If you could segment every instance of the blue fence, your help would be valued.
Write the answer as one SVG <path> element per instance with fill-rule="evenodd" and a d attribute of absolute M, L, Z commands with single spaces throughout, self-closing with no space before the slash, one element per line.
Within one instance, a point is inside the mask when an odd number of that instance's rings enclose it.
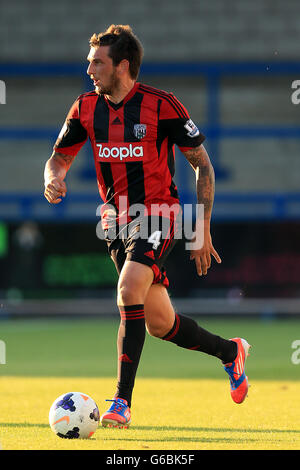
<path fill-rule="evenodd" d="M 174 76 L 200 76 L 205 78 L 206 82 L 207 95 L 206 124 L 201 129 L 209 142 L 209 151 L 212 156 L 216 175 L 219 179 L 227 177 L 227 169 L 222 167 L 220 159 L 220 141 L 227 138 L 237 138 L 242 139 L 257 138 L 300 138 L 300 126 L 267 126 L 228 126 L 222 125 L 220 119 L 220 106 L 221 78 L 228 76 L 282 76 L 287 75 L 300 76 L 300 63 L 229 63 L 215 63 L 155 64 L 147 63 L 142 66 L 141 75 Z M 266 219 L 300 219 L 300 187 L 298 193 L 243 194 L 216 194 L 214 216 L 215 220 Z M 84 194 L 70 196 L 63 203 L 52 208 L 43 198 L 43 194 L 3 194 L 0 188 L 0 216 L 2 220 L 21 220 L 28 219 L 65 221 L 79 219 L 93 220 L 95 216 L 94 210 L 76 214 L 76 204 L 85 205 L 90 208 L 95 207 L 101 202 L 95 193 L 95 197 Z M 88 91 L 92 89 L 91 82 L 86 73 L 86 65 L 74 64 L 0 64 L 0 77 L 5 80 L 11 77 L 82 77 L 82 91 Z M 45 128 L 39 127 L 31 128 L 25 127 L 1 127 L 0 132 L 0 139 L 48 139 L 53 143 L 60 129 L 49 127 Z M 188 187 L 183 185 L 181 192 L 182 203 L 195 202 L 195 196 Z M 85 178 L 94 177 L 94 172 L 89 170 L 91 166 L 89 162 L 86 172 L 81 176 Z M 180 173 L 185 174 L 187 167 L 183 159 L 179 159 Z M 87 145 L 86 158 L 90 162 L 90 150 Z M 14 211 L 9 211 L 9 206 L 14 207 Z M 74 207 L 69 211 L 70 204 Z"/>
<path fill-rule="evenodd" d="M 24 194 L 13 193 L 7 194 L 0 194 L 0 215 L 3 212 L 1 219 L 12 222 L 32 219 L 43 222 L 55 221 L 56 222 L 74 222 L 80 220 L 84 222 L 97 222 L 98 218 L 96 215 L 97 208 L 102 202 L 97 194 L 93 195 L 83 194 L 71 194 L 59 204 L 55 205 L 51 205 L 46 201 L 42 193 Z M 253 221 L 259 220 L 263 221 L 286 220 L 299 220 L 300 197 L 300 193 L 276 193 L 246 194 L 242 195 L 217 193 L 215 197 L 215 202 L 213 214 L 213 220 L 218 221 Z M 181 201 L 185 204 L 196 204 L 195 195 L 190 192 L 181 191 Z M 81 206 L 80 213 L 77 210 L 77 206 Z M 5 212 L 1 206 L 6 206 Z M 10 207 L 15 208 L 10 211 Z"/>

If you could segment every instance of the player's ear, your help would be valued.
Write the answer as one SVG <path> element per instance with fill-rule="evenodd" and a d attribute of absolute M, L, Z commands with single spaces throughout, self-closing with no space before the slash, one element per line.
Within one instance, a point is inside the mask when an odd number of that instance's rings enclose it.
<path fill-rule="evenodd" d="M 127 59 L 123 59 L 123 61 L 122 59 L 118 65 L 118 68 L 121 74 L 129 73 L 129 61 Z"/>

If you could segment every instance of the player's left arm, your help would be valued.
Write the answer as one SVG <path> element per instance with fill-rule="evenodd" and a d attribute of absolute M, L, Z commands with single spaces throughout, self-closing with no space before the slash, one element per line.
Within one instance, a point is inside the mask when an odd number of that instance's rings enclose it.
<path fill-rule="evenodd" d="M 197 271 L 199 275 L 206 274 L 211 265 L 211 254 L 219 264 L 222 260 L 213 245 L 210 230 L 210 224 L 214 198 L 215 188 L 215 179 L 214 170 L 209 157 L 204 146 L 202 144 L 193 148 L 184 150 L 183 153 L 194 170 L 196 177 L 197 203 L 203 205 L 203 212 L 197 213 L 196 228 L 196 242 L 203 239 L 202 248 L 197 247 L 191 251 L 190 259 L 195 259 Z"/>

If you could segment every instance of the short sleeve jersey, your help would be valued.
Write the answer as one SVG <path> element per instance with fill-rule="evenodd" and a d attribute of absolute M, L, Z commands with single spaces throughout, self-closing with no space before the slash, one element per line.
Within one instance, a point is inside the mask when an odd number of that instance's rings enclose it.
<path fill-rule="evenodd" d="M 171 205 L 179 202 L 178 191 L 173 179 L 175 170 L 174 149 L 175 144 L 183 151 L 199 146 L 205 139 L 191 119 L 186 109 L 173 94 L 136 82 L 132 89 L 122 102 L 117 105 L 109 101 L 105 95 L 94 92 L 83 93 L 75 101 L 68 114 L 63 127 L 54 146 L 54 150 L 63 154 L 75 156 L 89 137 L 93 152 L 99 191 L 105 206 L 113 206 L 119 215 L 120 197 L 122 195 L 122 208 L 126 204 L 128 208 L 134 204 L 142 204 L 150 211 L 153 204 L 166 204 Z"/>

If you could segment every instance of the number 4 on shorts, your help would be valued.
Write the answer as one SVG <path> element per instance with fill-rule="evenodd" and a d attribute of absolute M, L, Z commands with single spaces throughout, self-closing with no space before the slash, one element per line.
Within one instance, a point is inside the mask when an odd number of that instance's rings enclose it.
<path fill-rule="evenodd" d="M 152 243 L 152 249 L 156 250 L 160 244 L 160 240 L 161 238 L 162 232 L 157 230 L 158 231 L 153 232 L 149 237 L 147 241 L 149 242 L 147 243 Z"/>

